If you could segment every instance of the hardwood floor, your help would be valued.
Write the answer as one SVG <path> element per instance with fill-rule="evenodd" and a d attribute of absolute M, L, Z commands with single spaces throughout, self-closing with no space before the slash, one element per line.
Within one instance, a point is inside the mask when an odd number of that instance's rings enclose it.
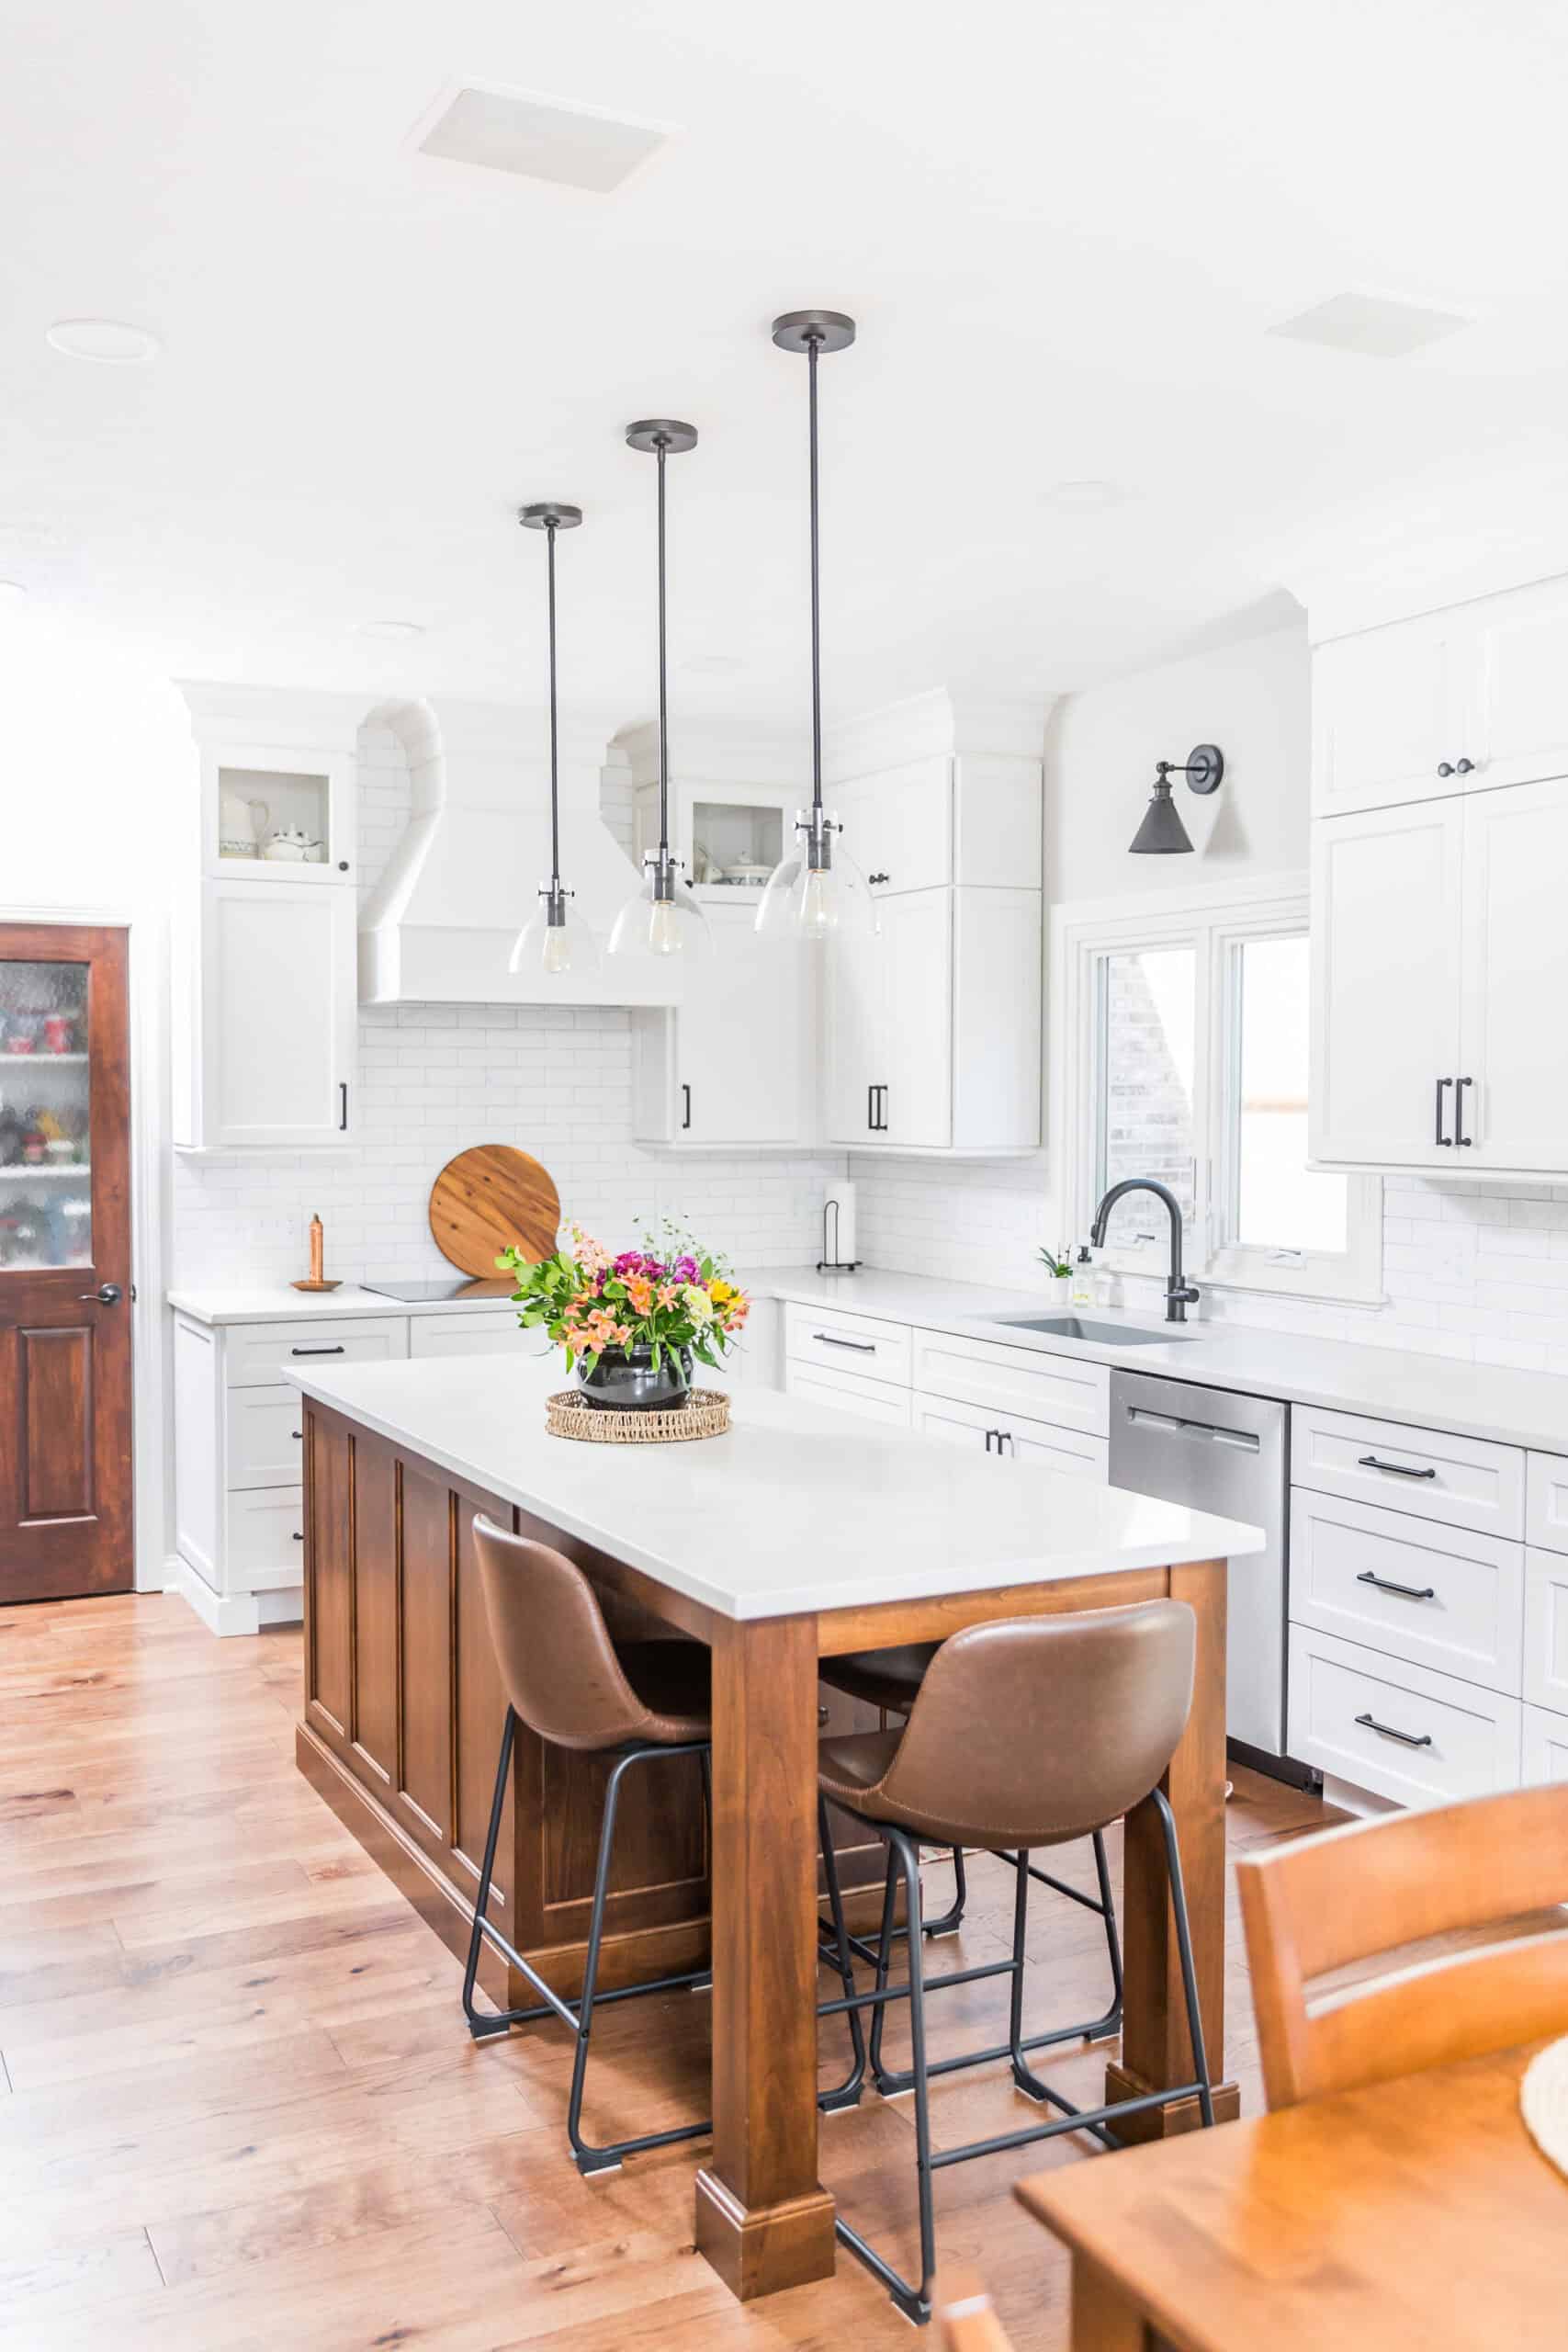
<path fill-rule="evenodd" d="M 563 2131 L 570 2043 L 555 2024 L 477 2049 L 462 2029 L 458 1968 L 294 1770 L 301 1653 L 297 1631 L 220 1643 L 174 1597 L 136 1596 L 0 1610 L 0 2347 L 322 2352 L 415 2342 L 475 2352 L 547 2344 L 553 2352 L 831 2352 L 908 2346 L 907 2324 L 847 2255 L 836 2278 L 741 2309 L 692 2247 L 692 2182 L 704 2145 L 655 2153 L 591 2184 L 572 2169 Z M 1063 2140 L 942 2174 L 936 2199 L 942 2256 L 982 2271 L 1020 2352 L 1054 2352 L 1065 2344 L 1066 2259 L 1009 2194 L 1021 2173 L 1088 2159 Z M 705 2110 L 709 2002 L 682 1995 L 612 2007 L 596 2022 L 586 2121 L 593 2137 L 654 2128 Z M 822 2124 L 821 2168 L 848 2218 L 914 2259 L 910 2103 L 867 2095 L 859 2109 Z M 1026 2019 L 1041 2027 L 1103 2007 L 1106 1961 L 1094 1918 L 1037 1889 Z M 932 2086 L 937 2143 L 1015 2128 L 1033 2114 L 997 2068 Z M 979 1858 L 963 1937 L 934 1948 L 942 1967 L 1002 1956 L 1010 1928 L 1011 1872 Z M 1228 1813 L 1231 1851 L 1329 1819 L 1318 1804 L 1244 1772 Z M 932 2006 L 933 2056 L 1005 2025 L 1005 1989 L 996 1982 L 943 1994 Z M 1247 2109 L 1260 2105 L 1256 2046 L 1233 1894 L 1227 2054 Z M 1106 2054 L 1076 2047 L 1049 2075 L 1092 2100 Z M 842 2073 L 845 2036 L 824 2028 L 824 2080 Z M 1090 1885 L 1088 1849 L 1061 1871 Z"/>

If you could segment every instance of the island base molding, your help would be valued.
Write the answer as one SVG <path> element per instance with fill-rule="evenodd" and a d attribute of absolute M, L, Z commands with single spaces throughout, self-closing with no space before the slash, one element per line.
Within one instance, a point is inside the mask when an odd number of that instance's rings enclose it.
<path fill-rule="evenodd" d="M 702 2169 L 695 2179 L 694 2244 L 736 2298 L 744 2301 L 835 2275 L 835 2200 L 822 2188 L 766 2208 L 748 2210 L 710 2170 Z"/>
<path fill-rule="evenodd" d="M 1178 2100 L 1123 2118 L 1114 2127 L 1118 2138 L 1125 2143 L 1138 2144 L 1171 2137 L 1201 2128 L 1201 2113 L 1196 2097 Z M 1146 2096 L 1158 2087 L 1115 2061 L 1107 2062 L 1104 2096 L 1107 2105 Z M 1214 2082 L 1211 2088 L 1216 2123 L 1237 2120 L 1240 2110 L 1239 2085 L 1234 2081 Z"/>

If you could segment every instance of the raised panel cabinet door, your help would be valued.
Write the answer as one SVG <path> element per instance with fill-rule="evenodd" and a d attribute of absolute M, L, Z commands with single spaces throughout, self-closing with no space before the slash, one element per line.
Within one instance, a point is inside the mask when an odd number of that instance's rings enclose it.
<path fill-rule="evenodd" d="M 1474 1157 L 1453 1144 L 1456 1081 L 1461 1073 L 1461 878 L 1465 803 L 1448 800 L 1325 819 L 1313 826 L 1311 1150 L 1314 1160 L 1354 1167 L 1401 1166 L 1453 1170 Z"/>
<path fill-rule="evenodd" d="M 1464 729 L 1461 753 L 1473 763 L 1465 778 L 1468 790 L 1479 791 L 1568 775 L 1568 580 L 1559 579 L 1538 583 L 1460 608 L 1471 624 L 1466 638 L 1456 641 L 1456 658 L 1462 650 L 1469 673 L 1472 715 Z"/>
<path fill-rule="evenodd" d="M 947 754 L 937 754 L 864 776 L 828 791 L 829 814 L 842 821 L 844 846 L 877 897 L 941 886 L 953 878 L 953 766 Z"/>
<path fill-rule="evenodd" d="M 122 930 L 38 924 L 0 927 L 0 1603 L 129 1590 L 133 1579 L 131 1301 L 126 933 Z"/>
<path fill-rule="evenodd" d="M 1568 1032 L 1562 1017 L 1568 996 L 1568 922 L 1564 918 L 1563 880 L 1568 875 L 1568 779 L 1474 794 L 1464 810 L 1463 937 L 1460 1076 L 1471 1082 L 1461 1088 L 1465 1145 L 1443 1156 L 1459 1163 L 1461 1172 L 1486 1169 L 1568 1172 Z"/>
<path fill-rule="evenodd" d="M 1463 752 L 1462 690 L 1456 690 L 1451 615 L 1443 613 L 1363 632 L 1318 646 L 1313 656 L 1314 815 L 1325 816 L 1396 804 L 1464 789 L 1458 763 Z"/>
<path fill-rule="evenodd" d="M 1043 900 L 1039 890 L 966 887 L 952 893 L 953 920 L 952 1037 L 953 1143 L 964 1149 L 1032 1149 L 1041 1141 L 1043 967 L 1042 958 Z"/>
<path fill-rule="evenodd" d="M 880 907 L 885 1017 L 881 1102 L 885 1129 L 878 1140 L 909 1147 L 943 1148 L 953 1142 L 953 894 L 944 888 L 885 899 Z"/>
<path fill-rule="evenodd" d="M 309 1147 L 340 1145 L 350 1131 L 356 1019 L 355 902 L 352 892 L 303 885 L 226 882 L 209 885 L 203 938 L 203 1141 L 217 1148 Z"/>
<path fill-rule="evenodd" d="M 823 981 L 826 1000 L 825 1124 L 829 1140 L 860 1147 L 877 1139 L 878 1099 L 873 1091 L 882 1072 L 886 965 L 882 936 L 840 937 L 825 942 Z"/>
<path fill-rule="evenodd" d="M 804 1072 L 809 1029 L 804 943 L 767 941 L 757 936 L 753 908 L 708 910 L 714 954 L 709 967 L 695 977 L 684 1001 L 674 1012 L 676 1098 L 671 1124 L 674 1142 L 715 1144 L 804 1143 L 807 1134 Z"/>

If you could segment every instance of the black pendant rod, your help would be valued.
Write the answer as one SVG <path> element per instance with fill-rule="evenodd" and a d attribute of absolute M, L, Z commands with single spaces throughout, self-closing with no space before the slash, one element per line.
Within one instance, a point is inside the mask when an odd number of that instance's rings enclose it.
<path fill-rule="evenodd" d="M 551 822 L 551 896 L 558 893 L 560 886 L 560 849 L 559 845 L 557 653 L 556 549 L 558 519 L 553 517 L 547 524 Z"/>
<path fill-rule="evenodd" d="M 660 743 L 660 857 L 661 865 L 668 861 L 669 848 L 668 802 L 669 795 L 666 588 L 666 462 L 669 445 L 668 436 L 660 435 L 657 441 L 659 736 Z"/>

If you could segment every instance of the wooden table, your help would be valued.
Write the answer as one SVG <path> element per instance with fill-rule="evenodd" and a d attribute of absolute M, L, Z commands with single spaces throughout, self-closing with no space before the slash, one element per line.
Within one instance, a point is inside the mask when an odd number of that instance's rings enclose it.
<path fill-rule="evenodd" d="M 1537 2044 L 1235 2123 L 1168 2145 L 1068 2165 L 1020 2183 L 1019 2199 L 1073 2249 L 1072 2352 L 1149 2352 L 1164 2341 L 1184 2352 L 1562 2352 L 1568 2340 L 1568 2181 L 1538 2152 L 1518 2114 L 1518 2085 Z"/>
<path fill-rule="evenodd" d="M 504 1705 L 483 1619 L 470 1536 L 476 1508 L 568 1551 L 614 1600 L 708 1645 L 713 1658 L 713 2153 L 696 2183 L 695 2243 L 744 2300 L 832 2273 L 834 2200 L 817 2177 L 817 1753 L 819 1658 L 871 1646 L 941 1638 L 974 1623 L 1179 1597 L 1198 1619 L 1195 1703 L 1165 1783 L 1179 1827 L 1216 2107 L 1235 2115 L 1238 2093 L 1224 2077 L 1225 1561 L 1209 1554 L 1256 1550 L 1255 1531 L 1035 1469 L 855 1428 L 782 1396 L 748 1397 L 735 1430 L 713 1444 L 613 1448 L 546 1439 L 533 1391 L 490 1357 L 292 1374 L 305 1391 L 307 1705 L 297 1740 L 300 1767 L 455 1947 L 466 1939 L 478 1846 Z M 577 1961 L 604 1759 L 564 1757 L 521 1741 L 502 1892 L 518 1946 L 567 1982 Z M 1127 1821 L 1122 1927 L 1125 1984 L 1122 2053 L 1106 2071 L 1109 2099 L 1192 2079 L 1160 1828 L 1147 1805 Z M 622 1898 L 611 1965 L 622 1982 L 692 1961 L 692 1936 L 710 1934 L 698 1803 L 671 1807 L 667 1792 L 633 1829 L 646 1849 L 637 1884 Z M 1151 2136 L 1193 2127 L 1196 2102 L 1134 2120 Z M 676 1850 L 696 1826 L 696 1855 Z"/>

